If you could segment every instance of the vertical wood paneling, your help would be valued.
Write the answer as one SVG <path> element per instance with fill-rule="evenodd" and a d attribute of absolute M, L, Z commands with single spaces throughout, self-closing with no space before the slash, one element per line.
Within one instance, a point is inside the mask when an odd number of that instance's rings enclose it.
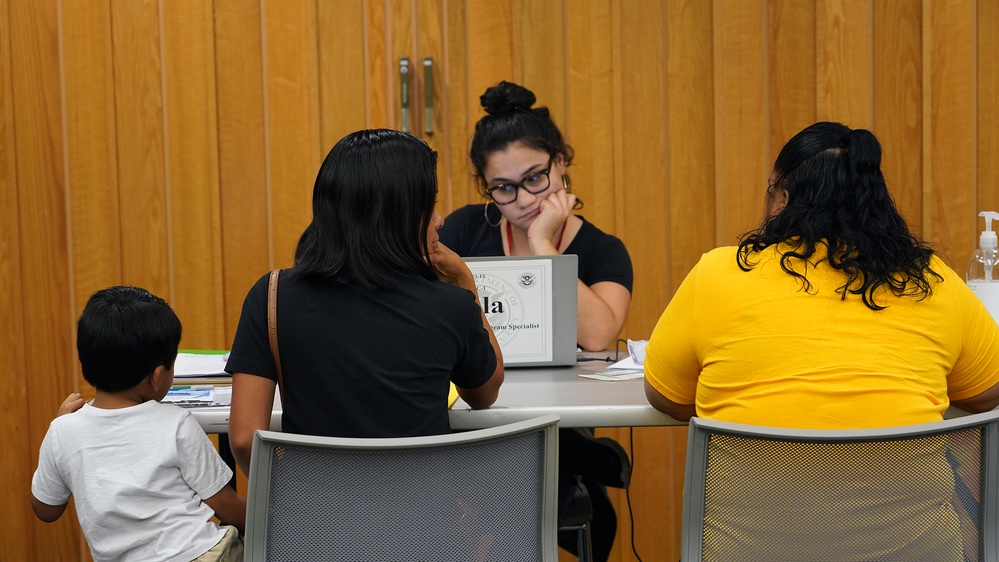
<path fill-rule="evenodd" d="M 0 498 L 9 508 L 4 511 L 4 523 L 0 528 L 0 549 L 13 560 L 27 560 L 31 558 L 35 541 L 35 530 L 39 527 L 25 501 L 37 455 L 34 445 L 38 440 L 30 435 L 28 391 L 29 376 L 26 370 L 26 346 L 23 299 L 24 289 L 21 278 L 21 252 L 18 179 L 16 165 L 16 141 L 14 123 L 13 75 L 11 65 L 11 33 L 12 23 L 7 0 L 0 0 L 0 288 L 0 315 L 6 319 L 6 326 L 0 333 L 0 396 L 4 405 L 0 419 L 0 430 L 4 436 L 4 444 L 0 451 Z"/>
<path fill-rule="evenodd" d="M 62 48 L 66 134 L 66 157 L 70 215 L 70 250 L 72 257 L 73 290 L 71 312 L 78 314 L 91 294 L 98 289 L 120 283 L 122 278 L 121 257 L 122 253 L 119 215 L 116 126 L 110 10 L 105 0 L 91 0 L 84 2 L 61 2 Z M 89 386 L 81 382 L 81 391 L 92 396 Z"/>
<path fill-rule="evenodd" d="M 311 198 L 315 177 L 325 153 L 320 147 L 318 108 L 317 23 L 314 3 L 269 1 L 263 7 L 262 17 L 264 24 L 264 50 L 265 125 L 267 130 L 268 183 L 271 211 L 274 266 L 287 268 L 293 264 L 294 251 L 299 237 L 311 220 Z"/>
<path fill-rule="evenodd" d="M 365 77 L 367 104 L 367 126 L 371 128 L 379 128 L 392 127 L 394 112 L 391 105 L 396 101 L 389 98 L 389 93 L 393 91 L 392 80 L 398 81 L 398 61 L 391 61 L 388 49 L 389 34 L 386 6 L 388 0 L 366 0 L 367 11 L 364 24 L 366 41 L 365 60 L 368 71 Z"/>
<path fill-rule="evenodd" d="M 668 71 L 667 30 L 661 7 L 651 12 L 645 6 L 625 2 L 612 5 L 613 36 L 615 44 L 613 63 L 615 88 L 613 101 L 615 197 L 619 212 L 616 233 L 629 249 L 635 272 L 632 305 L 624 332 L 636 339 L 649 332 L 660 310 L 654 310 L 667 301 L 668 266 L 663 252 L 669 243 L 669 194 L 663 184 L 667 174 L 668 146 L 666 140 L 667 101 L 664 95 Z M 667 504 L 669 493 L 658 494 L 671 487 L 671 474 L 660 469 L 662 456 L 670 454 L 651 439 L 638 439 L 633 453 L 642 460 L 642 467 L 633 477 L 631 492 L 633 498 L 657 496 L 664 502 L 633 502 L 637 548 L 648 560 L 667 560 L 671 557 L 666 547 L 676 535 L 669 526 L 675 506 Z M 624 533 L 631 526 L 626 521 L 627 508 L 616 493 L 619 530 L 615 548 L 624 561 L 630 559 L 630 537 Z M 615 430 L 615 438 L 622 439 L 626 431 Z"/>
<path fill-rule="evenodd" d="M 768 79 L 769 135 L 767 139 L 766 163 L 768 174 L 781 148 L 796 133 L 816 121 L 816 53 L 815 34 L 810 32 L 815 26 L 816 9 L 813 3 L 790 0 L 775 0 L 768 3 Z M 761 180 L 757 187 L 761 214 L 765 187 Z"/>
<path fill-rule="evenodd" d="M 502 80 L 515 81 L 519 79 L 515 69 L 515 56 L 512 0 L 467 0 L 467 15 L 468 21 L 467 32 L 469 48 L 468 67 L 470 122 L 472 126 L 484 113 L 478 98 L 489 88 Z"/>
<path fill-rule="evenodd" d="M 475 190 L 468 153 L 474 125 L 470 118 L 474 110 L 471 105 L 474 99 L 469 90 L 469 57 L 467 8 L 465 2 L 458 0 L 444 0 L 445 39 L 443 67 L 435 70 L 435 89 L 441 90 L 441 103 L 437 108 L 437 122 L 447 138 L 445 152 L 441 154 L 442 162 L 438 169 L 441 190 L 439 211 L 445 215 L 458 207 L 481 200 Z"/>
<path fill-rule="evenodd" d="M 319 83 L 319 110 L 321 126 L 320 147 L 323 154 L 329 151 L 336 142 L 348 133 L 366 128 L 367 100 L 365 93 L 364 38 L 364 0 L 346 0 L 338 2 L 317 2 Z"/>
<path fill-rule="evenodd" d="M 929 224 L 924 224 L 924 232 L 934 241 L 939 241 L 940 256 L 957 271 L 965 271 L 970 253 L 977 244 L 978 221 L 974 191 L 976 166 L 975 71 L 975 10 L 973 1 L 936 2 L 924 0 L 924 42 L 929 33 L 928 43 L 924 43 L 924 84 L 928 84 L 924 96 L 924 125 L 928 130 L 927 163 L 929 170 L 924 179 L 924 189 L 929 191 Z"/>
<path fill-rule="evenodd" d="M 649 303 L 656 313 L 661 312 L 671 295 L 702 254 L 715 246 L 716 215 L 714 191 L 715 179 L 714 168 L 715 126 L 714 104 L 709 94 L 714 88 L 712 68 L 713 53 L 712 30 L 712 9 L 710 4 L 699 0 L 670 0 L 665 7 L 668 42 L 668 74 L 666 86 L 668 105 L 667 135 L 669 154 L 668 185 L 670 197 L 668 210 L 670 215 L 668 284 L 665 301 Z M 658 315 L 643 322 L 638 333 L 650 334 Z M 690 216 L 701 217 L 696 221 L 689 221 Z"/>
<path fill-rule="evenodd" d="M 201 0 L 187 0 L 182 2 L 173 1 L 162 14 L 164 74 L 166 113 L 166 172 L 170 219 L 169 229 L 171 254 L 171 303 L 184 325 L 182 347 L 206 349 L 223 348 L 227 345 L 224 332 L 224 302 L 219 298 L 205 299 L 205 295 L 220 295 L 222 291 L 221 230 L 215 73 L 214 27 L 212 5 Z"/>
<path fill-rule="evenodd" d="M 267 174 L 265 142 L 262 43 L 262 26 L 259 2 L 247 4 L 242 0 L 215 0 L 216 91 L 218 111 L 218 153 L 220 201 L 223 296 L 225 311 L 225 346 L 231 345 L 243 300 L 252 283 L 271 267 L 272 257 L 268 249 L 272 230 L 268 218 Z"/>
<path fill-rule="evenodd" d="M 819 0 L 816 12 L 816 54 L 818 89 L 818 120 L 840 122 L 854 128 L 870 128 L 873 120 L 872 85 L 872 0 Z"/>
<path fill-rule="evenodd" d="M 549 107 L 553 119 L 560 128 L 564 127 L 566 111 L 565 50 L 566 32 L 564 20 L 563 3 L 554 1 L 538 2 L 530 0 L 514 0 L 512 4 L 512 25 L 514 53 L 514 80 L 533 91 L 538 99 L 538 104 Z"/>
<path fill-rule="evenodd" d="M 445 72 L 444 65 L 444 14 L 440 0 L 418 2 L 414 3 L 415 36 L 415 49 L 409 50 L 414 54 L 413 67 L 413 92 L 412 109 L 414 116 L 414 134 L 428 143 L 431 148 L 438 152 L 440 160 L 444 160 L 447 137 L 442 134 L 440 114 L 448 110 L 449 105 L 446 101 L 450 92 L 440 90 L 441 73 Z M 433 134 L 426 134 L 427 122 L 425 98 L 428 88 L 434 98 L 434 119 L 431 123 Z M 424 62 L 425 57 L 431 57 L 433 78 L 437 85 L 426 82 Z M 449 162 L 439 161 L 437 169 L 439 176 L 446 175 L 442 173 Z M 447 189 L 446 182 L 440 182 L 442 189 Z"/>
<path fill-rule="evenodd" d="M 114 65 L 114 75 L 119 197 L 122 239 L 122 270 L 124 283 L 143 287 L 164 298 L 170 298 L 169 271 L 170 263 L 165 172 L 162 67 L 158 5 L 155 0 L 128 1 L 113 0 L 111 4 L 112 38 Z"/>
<path fill-rule="evenodd" d="M 978 43 L 976 56 L 977 62 L 976 74 L 978 85 L 976 114 L 977 118 L 978 163 L 977 170 L 977 211 L 999 210 L 999 165 L 996 165 L 996 159 L 999 154 L 999 87 L 999 2 L 980 0 L 978 4 L 977 25 L 977 35 Z"/>
<path fill-rule="evenodd" d="M 27 388 L 27 409 L 13 411 L 27 419 L 30 464 L 16 473 L 29 479 L 18 482 L 11 508 L 26 509 L 24 501 L 38 453 L 38 447 L 58 406 L 71 389 L 73 366 L 72 359 L 70 299 L 66 205 L 63 123 L 59 89 L 52 86 L 60 83 L 56 2 L 51 1 L 9 3 L 10 70 L 12 119 L 16 145 L 17 214 L 21 300 L 24 336 L 24 375 L 30 382 Z M 32 517 L 32 535 L 36 537 L 29 559 L 42 560 L 75 559 L 78 555 L 78 524 L 70 517 L 65 517 L 53 524 L 43 524 Z"/>
<path fill-rule="evenodd" d="M 419 102 L 417 85 L 419 78 L 420 67 L 415 51 L 416 44 L 415 39 L 414 14 L 415 6 L 412 0 L 386 0 L 386 24 L 387 50 L 391 72 L 386 92 L 389 103 L 389 127 L 405 131 L 402 115 L 402 80 L 400 72 L 400 61 L 403 56 L 409 59 L 408 93 L 409 97 L 409 115 L 408 132 L 414 132 L 419 130 L 421 118 L 418 113 Z"/>
<path fill-rule="evenodd" d="M 565 83 L 568 96 L 562 132 L 575 151 L 575 161 L 567 171 L 572 181 L 572 191 L 586 204 L 581 214 L 603 231 L 617 235 L 618 227 L 615 223 L 618 192 L 625 188 L 614 183 L 615 144 L 614 139 L 614 115 L 611 109 L 614 103 L 613 26 L 615 25 L 611 3 L 606 0 L 587 0 L 572 4 L 566 14 L 566 62 Z"/>
<path fill-rule="evenodd" d="M 716 0 L 714 4 L 714 58 L 715 148 L 716 245 L 731 245 L 736 243 L 738 236 L 759 223 L 762 206 L 762 195 L 769 172 L 765 142 L 767 104 L 763 86 L 766 77 L 764 43 L 766 24 L 766 8 L 763 0 L 749 0 L 742 2 L 728 2 Z"/>
<path fill-rule="evenodd" d="M 874 111 L 873 132 L 877 135 L 883 146 L 883 169 L 888 186 L 899 210 L 917 236 L 921 236 L 922 198 L 922 168 L 912 164 L 922 156 L 922 114 L 921 107 L 922 85 L 922 12 L 919 0 L 906 0 L 893 2 L 875 2 L 874 7 Z"/>
<path fill-rule="evenodd" d="M 0 287 L 0 308 L 10 328 L 0 337 L 2 426 L 8 437 L 0 457 L 8 505 L 0 542 L 3 559 L 89 560 L 72 508 L 54 526 L 38 523 L 24 500 L 42 436 L 58 404 L 79 382 L 73 342 L 74 322 L 87 295 L 118 281 L 141 285 L 175 302 L 191 346 L 228 346 L 247 289 L 270 265 L 290 265 L 295 242 L 311 216 L 311 190 L 318 164 L 332 144 L 350 130 L 398 125 L 398 55 L 413 59 L 413 131 L 422 133 L 422 56 L 435 57 L 435 133 L 428 140 L 440 153 L 441 204 L 445 212 L 478 198 L 470 182 L 467 151 L 483 90 L 501 80 L 516 80 L 535 91 L 576 148 L 575 189 L 588 203 L 582 214 L 626 242 L 637 274 L 632 309 L 623 337 L 647 338 L 672 292 L 702 252 L 758 224 L 765 181 L 777 151 L 791 135 L 820 117 L 873 128 L 885 147 L 884 170 L 905 217 L 960 271 L 975 241 L 977 210 L 999 207 L 999 172 L 992 163 L 999 148 L 999 67 L 999 3 L 979 0 L 818 0 L 695 1 L 345 0 L 336 2 L 104 0 L 0 2 Z M 635 430 L 632 495 L 638 551 L 645 560 L 677 560 L 685 427 Z M 613 561 L 633 561 L 624 493 L 610 490 L 620 521 Z M 626 444 L 628 429 L 601 429 Z"/>

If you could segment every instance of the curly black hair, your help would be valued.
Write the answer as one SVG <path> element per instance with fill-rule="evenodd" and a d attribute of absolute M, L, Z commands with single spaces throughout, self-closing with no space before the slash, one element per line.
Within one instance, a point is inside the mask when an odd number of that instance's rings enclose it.
<path fill-rule="evenodd" d="M 930 268 L 933 249 L 913 236 L 890 195 L 880 168 L 882 148 L 874 134 L 865 129 L 851 129 L 839 123 L 819 122 L 804 129 L 788 141 L 776 159 L 767 197 L 772 198 L 781 192 L 786 194 L 786 204 L 782 210 L 764 219 L 761 227 L 741 235 L 736 258 L 740 268 L 747 272 L 756 265 L 753 256 L 766 248 L 780 244 L 790 246 L 791 250 L 783 252 L 780 261 L 783 271 L 799 279 L 807 292 L 813 288 L 806 275 L 794 269 L 795 261 L 807 265 L 818 244 L 826 245 L 828 265 L 844 273 L 847 281 L 836 290 L 845 301 L 848 294 L 860 295 L 865 305 L 875 311 L 887 308 L 875 302 L 875 295 L 882 286 L 895 295 L 924 299 L 932 293 L 931 277 L 942 282 L 942 277 Z"/>

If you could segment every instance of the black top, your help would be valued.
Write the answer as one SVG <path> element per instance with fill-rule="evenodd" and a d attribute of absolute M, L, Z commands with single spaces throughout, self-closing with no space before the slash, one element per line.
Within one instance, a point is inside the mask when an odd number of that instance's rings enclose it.
<path fill-rule="evenodd" d="M 578 277 L 586 286 L 605 281 L 615 282 L 632 291 L 633 283 L 633 271 L 629 254 L 620 239 L 601 231 L 581 216 L 577 215 L 583 222 L 579 231 L 563 253 L 578 255 Z M 449 215 L 438 232 L 442 243 L 462 257 L 503 256 L 502 229 L 487 224 L 484 217 L 483 204 L 463 206 Z M 501 216 L 495 207 L 491 207 L 490 222 L 495 224 Z"/>
<path fill-rule="evenodd" d="M 476 388 L 488 381 L 496 367 L 496 356 L 482 323 L 480 309 L 471 292 L 445 283 L 412 276 L 400 277 L 391 289 L 369 290 L 360 287 L 307 281 L 286 270 L 281 273 L 278 289 L 278 342 L 284 380 L 283 431 L 295 433 L 347 437 L 403 437 L 449 433 L 447 402 L 450 381 L 463 388 Z M 255 283 L 245 299 L 226 370 L 277 379 L 267 333 L 267 274 Z"/>

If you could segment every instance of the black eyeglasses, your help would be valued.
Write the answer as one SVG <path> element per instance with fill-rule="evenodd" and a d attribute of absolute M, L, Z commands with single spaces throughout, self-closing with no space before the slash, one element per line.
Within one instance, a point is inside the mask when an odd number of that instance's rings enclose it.
<path fill-rule="evenodd" d="M 517 199 L 518 193 L 518 188 L 523 189 L 529 193 L 536 194 L 543 192 L 550 186 L 551 158 L 548 163 L 548 167 L 542 170 L 529 173 L 519 182 L 501 184 L 491 187 L 486 190 L 486 194 L 498 205 L 505 205 L 513 202 Z"/>

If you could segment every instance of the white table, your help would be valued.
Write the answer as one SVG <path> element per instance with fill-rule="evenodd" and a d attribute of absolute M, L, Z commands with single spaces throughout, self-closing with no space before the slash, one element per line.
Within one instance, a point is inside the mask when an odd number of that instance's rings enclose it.
<path fill-rule="evenodd" d="M 522 420 L 549 413 L 559 414 L 561 427 L 623 427 L 688 425 L 654 409 L 646 400 L 642 379 L 619 381 L 602 381 L 580 377 L 578 373 L 596 373 L 607 369 L 611 362 L 602 359 L 613 356 L 613 352 L 579 353 L 580 361 L 569 367 L 529 368 L 508 368 L 497 402 L 490 408 L 472 411 L 460 398 L 449 411 L 452 429 L 461 430 L 484 428 Z M 229 407 L 199 407 L 191 410 L 206 433 L 224 434 L 228 432 Z M 280 430 L 281 406 L 276 396 L 271 421 L 271 429 Z"/>

